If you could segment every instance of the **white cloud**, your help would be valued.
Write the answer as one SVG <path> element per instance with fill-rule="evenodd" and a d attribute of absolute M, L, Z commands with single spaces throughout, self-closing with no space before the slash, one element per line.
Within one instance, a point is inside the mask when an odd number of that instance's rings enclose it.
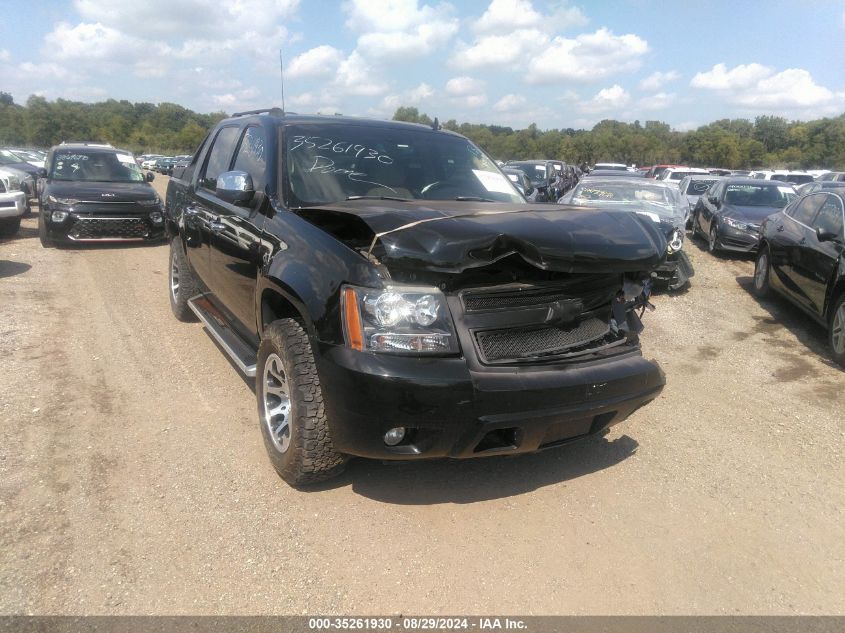
<path fill-rule="evenodd" d="M 143 0 L 74 0 L 74 6 L 83 20 L 100 23 L 135 37 L 150 39 L 185 39 L 187 33 L 190 39 L 220 40 L 241 37 L 250 32 L 268 35 L 275 31 L 276 25 L 293 16 L 298 8 L 299 0 L 243 0 L 222 3 L 216 0 Z"/>
<path fill-rule="evenodd" d="M 620 86 L 617 83 L 612 86 L 601 90 L 590 100 L 581 104 L 581 109 L 586 112 L 593 113 L 598 113 L 607 112 L 624 108 L 630 101 L 630 94 Z"/>
<path fill-rule="evenodd" d="M 295 57 L 286 70 L 286 74 L 291 78 L 302 77 L 318 77 L 331 75 L 335 73 L 339 65 L 343 60 L 343 53 L 334 47 L 326 45 L 322 45 L 311 49 Z"/>
<path fill-rule="evenodd" d="M 10 61 L 11 57 L 10 52 L 6 49 L 0 49 L 0 62 L 6 62 Z"/>
<path fill-rule="evenodd" d="M 514 94 L 507 94 L 497 101 L 493 106 L 493 110 L 500 112 L 511 112 L 523 108 L 527 102 L 527 98 L 522 95 Z"/>
<path fill-rule="evenodd" d="M 587 19 L 579 8 L 563 4 L 554 9 L 550 15 L 537 11 L 530 0 L 492 0 L 485 12 L 471 27 L 475 32 L 487 34 L 524 29 L 553 29 L 560 30 L 587 25 Z M 554 5 L 543 5 L 544 8 Z"/>
<path fill-rule="evenodd" d="M 657 71 L 653 73 L 639 83 L 640 90 L 651 91 L 659 90 L 665 87 L 666 84 L 673 82 L 680 78 L 680 74 L 672 69 L 671 71 L 663 72 Z"/>
<path fill-rule="evenodd" d="M 472 46 L 461 45 L 451 60 L 451 64 L 457 68 L 468 69 L 505 66 L 513 70 L 527 72 L 529 64 L 537 68 L 536 72 L 526 73 L 526 82 L 532 84 L 552 83 L 562 80 L 595 81 L 614 74 L 630 72 L 640 67 L 642 58 L 649 50 L 647 42 L 635 34 L 616 35 L 606 28 L 602 28 L 592 33 L 581 34 L 574 38 L 557 37 L 551 38 L 542 31 L 535 29 L 520 29 L 506 35 L 489 35 L 478 38 Z"/>
<path fill-rule="evenodd" d="M 378 2 L 367 0 L 351 0 L 342 6 L 349 16 L 346 22 L 347 27 L 359 33 L 356 50 L 366 57 L 386 61 L 429 54 L 447 44 L 458 31 L 459 21 L 452 16 L 454 9 L 448 4 L 430 5 L 424 4 L 420 6 L 418 0 L 385 0 Z"/>
<path fill-rule="evenodd" d="M 690 83 L 692 87 L 710 90 L 718 93 L 728 102 L 756 112 L 773 112 L 797 116 L 812 117 L 839 114 L 845 107 L 845 93 L 835 93 L 826 87 L 818 85 L 807 70 L 794 68 L 775 73 L 773 69 L 755 63 L 737 66 L 730 70 L 723 64 L 718 64 L 709 71 L 696 74 Z"/>
<path fill-rule="evenodd" d="M 378 78 L 370 65 L 356 50 L 340 63 L 333 86 L 344 94 L 359 96 L 376 96 L 387 92 L 387 84 Z"/>
<path fill-rule="evenodd" d="M 421 83 L 416 87 L 401 94 L 393 94 L 385 96 L 381 104 L 381 109 L 373 110 L 381 114 L 392 112 L 397 108 L 401 106 L 418 106 L 424 101 L 431 98 L 435 93 L 432 87 L 425 83 Z"/>
<path fill-rule="evenodd" d="M 771 68 L 755 63 L 744 65 L 739 65 L 729 71 L 724 63 L 718 63 L 710 71 L 697 73 L 692 79 L 690 83 L 692 87 L 705 89 L 718 90 L 741 89 L 749 87 L 773 72 Z"/>
<path fill-rule="evenodd" d="M 677 95 L 674 93 L 659 92 L 652 95 L 645 96 L 637 101 L 637 108 L 641 110 L 660 110 L 668 108 L 675 103 L 677 99 Z"/>
<path fill-rule="evenodd" d="M 484 88 L 484 82 L 467 76 L 458 76 L 447 81 L 445 90 L 447 94 L 454 96 L 464 96 L 482 91 Z"/>

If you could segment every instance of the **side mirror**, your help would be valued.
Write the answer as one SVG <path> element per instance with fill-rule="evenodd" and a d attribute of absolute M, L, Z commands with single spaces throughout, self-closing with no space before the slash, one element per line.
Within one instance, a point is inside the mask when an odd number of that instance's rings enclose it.
<path fill-rule="evenodd" d="M 46 168 L 39 168 L 37 172 L 37 176 L 40 178 L 46 178 L 47 176 L 47 172 Z"/>
<path fill-rule="evenodd" d="M 145 181 L 148 182 L 152 182 L 154 179 L 155 175 L 153 172 L 149 171 L 145 173 Z"/>
<path fill-rule="evenodd" d="M 523 182 L 524 195 L 529 196 L 534 193 L 534 188 L 529 178 L 524 176 L 522 183 Z"/>
<path fill-rule="evenodd" d="M 251 176 L 246 172 L 234 170 L 222 173 L 218 176 L 216 184 L 216 196 L 225 202 L 236 205 L 245 205 L 253 199 L 255 192 Z"/>
<path fill-rule="evenodd" d="M 836 233 L 825 230 L 819 227 L 815 229 L 817 239 L 820 243 L 830 241 L 837 241 L 840 236 Z"/>

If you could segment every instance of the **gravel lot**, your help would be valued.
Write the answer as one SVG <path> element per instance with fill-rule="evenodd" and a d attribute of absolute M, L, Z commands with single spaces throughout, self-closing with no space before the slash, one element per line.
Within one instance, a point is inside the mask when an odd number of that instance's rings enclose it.
<path fill-rule="evenodd" d="M 251 390 L 199 325 L 180 324 L 169 313 L 166 245 L 43 250 L 31 216 L 15 238 L 0 244 L 0 613 L 65 614 L 736 614 L 845 613 L 845 509 L 843 461 L 845 374 L 828 359 L 825 333 L 781 301 L 759 303 L 749 292 L 754 262 L 747 258 L 713 258 L 694 242 L 686 245 L 697 271 L 688 293 L 654 298 L 659 310 L 646 316 L 643 352 L 659 361 L 668 375 L 664 395 L 603 438 L 519 458 L 391 465 L 355 459 L 343 477 L 312 492 L 297 492 L 281 482 L 265 456 Z M 163 195 L 167 179 L 159 176 L 154 183 Z"/>

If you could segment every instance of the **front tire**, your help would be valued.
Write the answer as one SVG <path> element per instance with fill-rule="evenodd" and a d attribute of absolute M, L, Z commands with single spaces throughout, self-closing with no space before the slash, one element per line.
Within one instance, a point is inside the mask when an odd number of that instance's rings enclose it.
<path fill-rule="evenodd" d="M 171 310 L 178 320 L 184 322 L 194 322 L 198 320 L 188 304 L 189 300 L 200 293 L 199 285 L 187 262 L 179 236 L 175 236 L 170 243 L 168 284 Z"/>
<path fill-rule="evenodd" d="M 829 332 L 829 340 L 833 357 L 836 362 L 845 368 L 845 292 L 842 292 L 837 298 L 833 304 Z"/>
<path fill-rule="evenodd" d="M 769 280 L 771 267 L 770 266 L 770 255 L 767 247 L 761 248 L 756 261 L 753 282 L 753 288 L 755 296 L 759 298 L 767 298 L 770 294 L 770 285 Z"/>
<path fill-rule="evenodd" d="M 43 214 L 39 212 L 38 219 L 38 225 L 39 239 L 41 244 L 43 248 L 52 248 L 54 244 L 53 240 L 49 236 L 47 228 L 46 221 Z"/>
<path fill-rule="evenodd" d="M 712 254 L 716 254 L 718 248 L 717 243 L 718 235 L 717 230 L 717 226 L 714 219 L 711 225 L 708 237 L 708 251 Z"/>
<path fill-rule="evenodd" d="M 326 417 L 321 387 L 308 335 L 299 323 L 292 319 L 280 319 L 266 327 L 258 352 L 256 383 L 256 393 L 261 430 L 267 452 L 274 467 L 283 480 L 295 487 L 327 480 L 341 473 L 347 460 L 346 456 L 335 451 Z"/>

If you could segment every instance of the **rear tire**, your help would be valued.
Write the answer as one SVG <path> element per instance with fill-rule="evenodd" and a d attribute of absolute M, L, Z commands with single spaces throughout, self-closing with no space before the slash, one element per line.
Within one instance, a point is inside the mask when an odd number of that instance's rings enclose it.
<path fill-rule="evenodd" d="M 845 367 L 845 291 L 836 298 L 833 304 L 831 315 L 829 331 L 829 341 L 833 358 L 841 366 Z"/>
<path fill-rule="evenodd" d="M 0 221 L 0 236 L 12 236 L 16 234 L 20 228 L 21 221 L 21 217 L 19 216 L 14 218 L 5 218 Z"/>
<path fill-rule="evenodd" d="M 176 318 L 183 322 L 196 322 L 198 319 L 188 304 L 189 300 L 200 293 L 199 285 L 187 262 L 179 236 L 175 236 L 170 243 L 168 286 L 171 309 Z"/>
<path fill-rule="evenodd" d="M 299 323 L 292 319 L 279 319 L 266 328 L 258 352 L 256 382 L 256 392 L 260 425 L 265 447 L 274 467 L 283 480 L 295 487 L 320 482 L 339 475 L 344 469 L 347 457 L 334 449 L 325 412 L 321 387 L 308 335 Z"/>
<path fill-rule="evenodd" d="M 753 288 L 755 296 L 759 298 L 765 298 L 771 295 L 770 288 L 769 279 L 771 267 L 770 264 L 770 254 L 767 247 L 761 248 L 756 261 L 753 282 Z"/>

